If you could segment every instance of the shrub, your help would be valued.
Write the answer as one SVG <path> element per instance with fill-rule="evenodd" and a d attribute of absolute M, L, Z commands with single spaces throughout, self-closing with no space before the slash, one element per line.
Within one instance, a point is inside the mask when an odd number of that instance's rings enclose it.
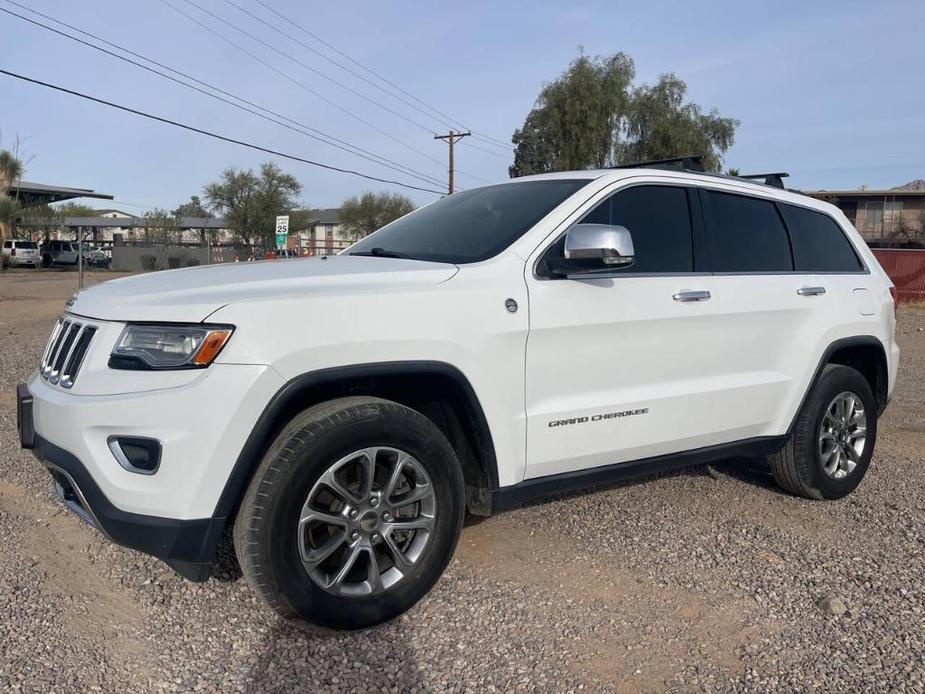
<path fill-rule="evenodd" d="M 185 265 L 187 267 L 191 267 L 197 266 L 201 265 L 199 259 L 195 258 L 190 258 L 186 260 Z"/>
<path fill-rule="evenodd" d="M 181 255 L 179 256 L 169 256 L 167 260 L 167 264 L 169 269 L 176 269 L 181 267 L 184 263 L 185 257 Z"/>
<path fill-rule="evenodd" d="M 158 269 L 157 264 L 157 260 L 156 256 L 152 255 L 140 255 L 140 260 L 142 267 L 145 271 L 154 271 Z"/>
<path fill-rule="evenodd" d="M 11 264 L 11 257 L 3 254 L 0 258 L 0 269 L 5 270 L 9 268 Z"/>

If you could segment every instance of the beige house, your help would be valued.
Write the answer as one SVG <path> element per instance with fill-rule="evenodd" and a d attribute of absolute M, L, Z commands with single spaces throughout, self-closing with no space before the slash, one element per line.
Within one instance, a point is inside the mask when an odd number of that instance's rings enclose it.
<path fill-rule="evenodd" d="M 340 209 L 336 208 L 307 209 L 307 219 L 302 228 L 296 230 L 290 234 L 289 243 L 289 248 L 298 249 L 302 254 L 319 255 L 331 255 L 347 247 L 352 243 L 346 235 L 340 222 Z"/>

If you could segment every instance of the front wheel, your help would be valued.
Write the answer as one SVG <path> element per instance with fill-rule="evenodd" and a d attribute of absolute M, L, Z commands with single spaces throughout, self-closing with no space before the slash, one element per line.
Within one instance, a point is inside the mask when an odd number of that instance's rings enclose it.
<path fill-rule="evenodd" d="M 873 453 L 877 431 L 877 404 L 868 381 L 855 369 L 842 365 L 828 364 L 810 392 L 798 415 L 790 437 L 782 450 L 770 458 L 771 472 L 780 486 L 791 493 L 813 499 L 828 500 L 841 498 L 854 490 L 866 474 Z"/>
<path fill-rule="evenodd" d="M 452 556 L 463 522 L 464 488 L 460 467 L 452 447 L 436 426 L 420 413 L 388 400 L 351 396 L 315 406 L 296 416 L 278 435 L 260 465 L 243 500 L 234 528 L 235 549 L 246 578 L 269 606 L 286 619 L 333 628 L 356 629 L 383 623 L 407 611 L 431 589 Z"/>

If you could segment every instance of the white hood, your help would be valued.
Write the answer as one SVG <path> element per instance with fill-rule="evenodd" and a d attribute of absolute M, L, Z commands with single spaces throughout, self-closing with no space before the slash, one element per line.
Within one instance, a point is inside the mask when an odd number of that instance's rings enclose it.
<path fill-rule="evenodd" d="M 101 320 L 199 322 L 220 308 L 239 300 L 268 300 L 311 293 L 384 291 L 390 288 L 437 284 L 451 278 L 458 270 L 456 265 L 379 257 L 341 255 L 299 259 L 220 264 L 152 273 L 112 280 L 81 291 L 68 310 L 76 314 Z"/>

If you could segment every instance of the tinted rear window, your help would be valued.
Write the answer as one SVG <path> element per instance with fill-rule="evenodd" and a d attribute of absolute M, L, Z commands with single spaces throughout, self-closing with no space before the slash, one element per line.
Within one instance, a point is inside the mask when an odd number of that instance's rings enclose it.
<path fill-rule="evenodd" d="M 784 272 L 793 270 L 790 246 L 786 230 L 773 202 L 756 198 L 704 190 L 708 220 L 708 231 L 715 272 Z"/>
<path fill-rule="evenodd" d="M 823 213 L 792 205 L 781 205 L 790 232 L 793 248 L 795 270 L 805 272 L 857 272 L 863 268 L 852 246 L 835 220 Z"/>
<path fill-rule="evenodd" d="M 37 249 L 37 243 L 30 241 L 16 241 L 16 248 L 29 249 Z"/>

